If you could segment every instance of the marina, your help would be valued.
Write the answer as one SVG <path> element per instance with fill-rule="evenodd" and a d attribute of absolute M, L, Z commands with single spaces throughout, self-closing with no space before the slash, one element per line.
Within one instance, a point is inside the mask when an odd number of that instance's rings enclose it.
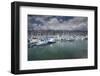
<path fill-rule="evenodd" d="M 87 48 L 88 48 L 87 44 L 88 45 L 87 41 L 88 42 L 87 32 L 67 32 L 63 34 L 61 33 L 54 34 L 52 33 L 53 34 L 47 33 L 49 34 L 42 33 L 38 33 L 38 31 L 36 35 L 36 32 L 34 35 L 34 33 L 29 36 L 30 37 L 28 41 L 28 59 L 29 61 L 36 60 L 46 60 L 61 59 L 74 59 L 83 58 L 87 58 L 88 54 Z"/>
<path fill-rule="evenodd" d="M 65 59 L 74 59 L 87 58 L 88 56 L 88 29 L 87 31 L 88 23 L 88 19 L 87 17 L 67 16 L 60 16 L 44 15 L 28 15 L 28 37 L 27 41 L 28 49 L 28 61 L 39 60 L 48 60 Z"/>
<path fill-rule="evenodd" d="M 75 33 L 70 32 L 64 33 L 61 35 L 60 36 L 61 32 L 60 34 L 55 34 L 57 35 L 53 34 L 52 35 L 48 33 L 48 34 L 43 33 L 41 34 L 37 32 L 37 34 L 32 33 L 34 34 L 32 35 L 31 33 L 31 37 L 29 36 L 31 38 L 27 38 L 29 39 L 28 42 L 28 47 L 30 48 L 31 47 L 38 46 L 51 44 L 55 43 L 59 41 L 67 41 L 71 42 L 77 40 L 87 40 L 88 39 L 87 36 L 86 32 L 79 32 L 81 33 L 77 32 L 79 33 L 75 32 L 77 33 L 73 32 Z"/>

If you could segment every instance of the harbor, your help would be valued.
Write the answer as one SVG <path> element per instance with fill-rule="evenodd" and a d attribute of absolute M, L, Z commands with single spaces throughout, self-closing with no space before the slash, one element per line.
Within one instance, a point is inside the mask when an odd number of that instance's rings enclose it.
<path fill-rule="evenodd" d="M 87 41 L 88 42 L 87 32 L 74 32 L 58 33 L 56 31 L 56 34 L 52 33 L 52 35 L 49 31 L 48 35 L 46 31 L 46 33 L 41 33 L 35 32 L 37 33 L 31 33 L 30 37 L 29 35 L 30 39 L 29 37 L 30 40 L 28 40 L 28 59 L 29 61 L 36 60 L 47 60 L 62 59 L 74 59 L 83 58 L 87 58 L 88 54 L 87 48 L 88 48 L 87 44 L 88 45 Z"/>
<path fill-rule="evenodd" d="M 28 51 L 28 61 L 32 61 L 47 60 L 65 59 L 80 59 L 88 58 L 88 17 L 78 16 L 66 16 L 50 15 L 30 15 L 32 14 L 28 15 L 28 29 L 27 33 L 28 33 L 27 39 Z"/>
<path fill-rule="evenodd" d="M 58 30 L 55 34 L 55 32 L 51 32 L 50 31 L 48 32 L 47 30 L 45 34 L 44 31 L 38 31 L 40 32 L 37 31 L 32 33 L 31 34 L 28 39 L 28 47 L 30 48 L 31 47 L 45 45 L 46 47 L 46 45 L 55 43 L 59 41 L 69 41 L 82 40 L 87 40 L 88 39 L 87 36 L 87 32 L 70 32 L 66 31 L 68 32 L 65 31 L 61 32 L 60 30 L 58 33 Z"/>

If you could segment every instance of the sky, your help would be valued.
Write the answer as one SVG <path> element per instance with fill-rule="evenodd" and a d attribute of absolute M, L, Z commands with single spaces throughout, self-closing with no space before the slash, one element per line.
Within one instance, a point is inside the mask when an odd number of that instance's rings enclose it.
<path fill-rule="evenodd" d="M 88 27 L 88 18 L 86 17 L 70 16 L 59 16 L 45 15 L 28 15 L 28 30 L 34 29 L 35 30 L 63 30 L 74 31 L 78 31 L 76 30 L 81 31 L 87 31 Z"/>

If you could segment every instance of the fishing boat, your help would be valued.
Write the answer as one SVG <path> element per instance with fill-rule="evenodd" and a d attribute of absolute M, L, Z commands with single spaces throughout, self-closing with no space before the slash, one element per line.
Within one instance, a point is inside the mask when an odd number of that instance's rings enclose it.
<path fill-rule="evenodd" d="M 37 47 L 39 45 L 44 45 L 48 44 L 48 41 L 46 40 L 40 40 L 36 43 Z"/>
<path fill-rule="evenodd" d="M 29 39 L 28 42 L 28 47 L 30 48 L 34 46 L 36 46 L 36 44 L 38 40 L 39 39 L 36 39 L 32 38 L 34 39 Z"/>
<path fill-rule="evenodd" d="M 48 43 L 55 43 L 56 42 L 55 38 L 48 38 Z"/>
<path fill-rule="evenodd" d="M 53 38 L 48 38 L 40 40 L 36 43 L 37 47 L 39 45 L 46 45 L 51 44 L 56 42 L 57 41 Z"/>

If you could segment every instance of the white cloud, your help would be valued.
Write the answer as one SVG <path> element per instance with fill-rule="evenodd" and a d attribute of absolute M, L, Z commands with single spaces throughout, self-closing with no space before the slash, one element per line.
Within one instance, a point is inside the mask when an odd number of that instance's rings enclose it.
<path fill-rule="evenodd" d="M 60 30 L 87 30 L 87 20 L 86 19 L 88 18 L 80 17 L 75 18 L 77 17 L 74 18 L 67 21 L 65 21 L 61 23 L 57 20 L 59 19 L 54 18 L 50 20 L 51 21 L 47 23 L 49 23 L 48 26 L 49 29 Z"/>
<path fill-rule="evenodd" d="M 48 21 L 44 20 L 48 17 L 51 17 L 49 16 L 45 16 L 47 17 L 41 16 L 43 17 L 37 17 L 34 19 L 43 23 L 43 26 L 39 26 L 39 28 L 40 29 L 45 30 L 49 29 L 54 30 L 77 30 L 86 31 L 87 30 L 88 22 L 87 17 L 75 17 L 71 19 L 67 20 L 62 21 L 64 20 L 62 19 L 60 19 L 62 22 L 59 21 L 57 17 L 50 18 Z M 37 24 L 34 24 L 37 28 L 38 26 L 35 25 Z M 38 28 L 36 29 L 37 31 Z"/>
<path fill-rule="evenodd" d="M 50 24 L 58 24 L 59 22 L 57 18 L 52 18 L 47 22 Z"/>

